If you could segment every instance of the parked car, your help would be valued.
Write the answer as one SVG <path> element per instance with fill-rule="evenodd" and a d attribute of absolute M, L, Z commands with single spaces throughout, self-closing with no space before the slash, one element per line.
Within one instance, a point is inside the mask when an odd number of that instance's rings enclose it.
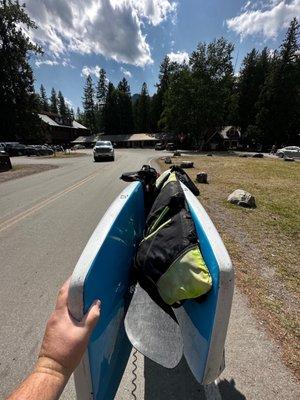
<path fill-rule="evenodd" d="M 112 143 L 109 141 L 97 141 L 96 144 L 93 149 L 94 161 L 96 162 L 101 160 L 102 159 L 109 159 L 113 161 L 114 161 L 115 157 L 114 153 L 114 149 Z"/>
<path fill-rule="evenodd" d="M 157 143 L 155 146 L 155 150 L 164 150 L 165 149 L 165 145 L 162 143 Z"/>
<path fill-rule="evenodd" d="M 50 145 L 52 146 L 47 146 L 49 147 L 55 152 L 60 152 L 64 151 L 64 148 L 60 145 Z"/>
<path fill-rule="evenodd" d="M 81 144 L 78 144 L 74 145 L 72 148 L 71 146 L 71 150 L 74 150 L 85 149 L 85 146 Z"/>
<path fill-rule="evenodd" d="M 53 155 L 54 153 L 53 149 L 51 147 L 44 145 L 29 145 L 31 146 L 27 146 L 27 156 L 42 156 Z"/>
<path fill-rule="evenodd" d="M 176 145 L 173 143 L 167 143 L 166 148 L 166 150 L 170 151 L 174 151 L 177 150 Z"/>
<path fill-rule="evenodd" d="M 7 151 L 6 153 L 4 145 L 0 144 L 0 154 L 7 155 Z"/>
<path fill-rule="evenodd" d="M 15 156 L 23 156 L 27 154 L 27 146 L 24 145 L 19 143 L 15 144 L 11 144 L 9 143 L 5 145 L 5 150 L 10 157 Z"/>
<path fill-rule="evenodd" d="M 300 157 L 300 147 L 296 146 L 288 146 L 277 150 L 276 155 L 281 158 L 286 157 Z"/>

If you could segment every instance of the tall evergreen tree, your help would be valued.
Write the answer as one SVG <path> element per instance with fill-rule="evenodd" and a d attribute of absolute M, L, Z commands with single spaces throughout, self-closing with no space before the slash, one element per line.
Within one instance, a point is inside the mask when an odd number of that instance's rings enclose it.
<path fill-rule="evenodd" d="M 160 120 L 159 125 L 163 130 L 167 130 L 178 134 L 181 133 L 188 134 L 196 131 L 197 128 L 195 124 L 194 111 L 194 84 L 191 72 L 187 66 L 183 66 L 177 74 L 173 77 L 165 96 L 165 107 Z"/>
<path fill-rule="evenodd" d="M 99 78 L 97 84 L 96 96 L 97 100 L 97 104 L 98 108 L 100 108 L 104 106 L 108 88 L 106 75 L 106 71 L 102 68 L 101 67 L 99 74 Z"/>
<path fill-rule="evenodd" d="M 43 85 L 41 84 L 40 88 L 40 92 L 41 106 L 42 111 L 47 112 L 49 111 L 49 105 L 47 97 L 46 91 Z"/>
<path fill-rule="evenodd" d="M 142 87 L 139 99 L 136 101 L 135 106 L 135 130 L 138 132 L 149 132 L 150 130 L 150 98 L 148 92 L 147 84 L 144 82 L 142 86 Z"/>
<path fill-rule="evenodd" d="M 299 134 L 300 118 L 300 73 L 299 69 L 300 55 L 300 45 L 299 41 L 300 27 L 296 17 L 291 22 L 285 38 L 280 48 L 280 51 L 276 54 L 263 88 L 257 104 L 257 115 L 256 120 L 261 143 L 265 146 L 275 144 L 279 145 L 296 142 Z"/>
<path fill-rule="evenodd" d="M 41 48 L 32 43 L 28 36 L 24 34 L 21 26 L 31 29 L 37 29 L 35 24 L 26 13 L 24 6 L 12 1 L 0 0 L 0 104 L 1 115 L 0 122 L 0 136 L 1 140 L 19 140 L 30 142 L 37 140 L 38 136 L 41 131 L 40 126 L 40 120 L 36 113 L 38 104 L 37 103 L 33 85 L 34 81 L 32 70 L 28 61 L 30 53 L 38 54 L 42 52 Z"/>
<path fill-rule="evenodd" d="M 120 130 L 119 128 L 120 133 L 127 134 L 132 133 L 134 129 L 133 117 L 132 104 L 131 98 L 130 87 L 125 77 L 118 83 L 118 111 L 120 122 Z"/>
<path fill-rule="evenodd" d="M 94 90 L 93 83 L 92 79 L 90 75 L 88 75 L 84 89 L 83 103 L 84 115 L 84 119 L 86 126 L 90 129 L 92 133 L 96 133 L 96 122 L 95 113 L 94 94 Z"/>
<path fill-rule="evenodd" d="M 197 48 L 192 54 L 190 58 L 190 66 L 194 88 L 194 96 L 192 104 L 193 112 L 193 130 L 191 133 L 195 141 L 200 147 L 205 145 L 215 131 L 216 127 L 220 127 L 226 124 L 231 104 L 234 82 L 232 59 L 233 45 L 224 38 L 220 38 L 208 44 L 200 43 Z"/>
<path fill-rule="evenodd" d="M 103 123 L 103 110 L 107 93 L 107 81 L 105 69 L 101 68 L 99 74 L 96 91 L 96 121 L 97 131 L 99 132 L 103 131 L 104 128 Z"/>
<path fill-rule="evenodd" d="M 50 111 L 53 113 L 58 114 L 58 100 L 56 92 L 54 88 L 53 87 L 51 91 L 50 104 Z"/>
<path fill-rule="evenodd" d="M 159 77 L 159 81 L 157 85 L 157 93 L 153 96 L 151 100 L 150 111 L 150 128 L 152 132 L 158 131 L 159 121 L 161 119 L 164 108 L 165 95 L 169 87 L 172 76 L 177 68 L 178 64 L 171 61 L 169 57 L 165 56 L 160 66 Z"/>
<path fill-rule="evenodd" d="M 63 119 L 70 116 L 70 111 L 66 105 L 64 97 L 61 91 L 59 91 L 58 94 L 58 107 L 59 113 Z"/>
<path fill-rule="evenodd" d="M 263 86 L 270 66 L 270 61 L 267 48 L 266 48 L 260 53 L 254 49 L 245 56 L 240 74 L 238 86 L 238 90 L 239 124 L 244 135 L 246 133 L 248 126 L 255 125 L 255 120 L 257 112 L 256 104 L 260 95 Z"/>
<path fill-rule="evenodd" d="M 103 120 L 104 130 L 106 134 L 118 134 L 120 127 L 120 122 L 118 104 L 118 95 L 113 83 L 109 82 L 108 87 L 105 104 L 103 110 Z"/>

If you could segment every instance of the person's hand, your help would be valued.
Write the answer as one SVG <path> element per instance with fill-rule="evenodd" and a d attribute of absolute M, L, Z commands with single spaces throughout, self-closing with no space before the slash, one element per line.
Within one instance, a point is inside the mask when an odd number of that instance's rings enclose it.
<path fill-rule="evenodd" d="M 70 280 L 67 280 L 62 287 L 59 292 L 55 309 L 48 321 L 39 356 L 35 371 L 40 372 L 49 373 L 67 380 L 78 365 L 87 347 L 90 336 L 100 316 L 100 301 L 96 300 L 80 322 L 76 321 L 70 314 L 68 310 L 67 303 L 69 284 Z"/>

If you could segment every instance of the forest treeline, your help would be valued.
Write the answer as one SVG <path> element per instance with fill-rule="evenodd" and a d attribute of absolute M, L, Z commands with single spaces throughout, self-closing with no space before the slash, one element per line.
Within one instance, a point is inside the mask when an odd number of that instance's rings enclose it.
<path fill-rule="evenodd" d="M 42 84 L 38 94 L 34 89 L 34 77 L 28 58 L 33 54 L 42 54 L 42 49 L 30 41 L 20 28 L 20 24 L 30 29 L 37 28 L 26 13 L 24 7 L 17 2 L 0 0 L 0 108 L 1 112 L 0 125 L 0 140 L 18 140 L 28 142 L 43 141 L 43 134 L 37 112 L 59 113 L 63 118 L 76 119 L 89 127 L 92 133 L 125 134 L 136 132 L 169 132 L 189 135 L 191 143 L 203 147 L 217 128 L 228 125 L 240 126 L 242 132 L 243 144 L 259 143 L 266 147 L 270 145 L 293 144 L 299 143 L 300 125 L 300 46 L 299 42 L 300 28 L 296 17 L 292 20 L 280 48 L 271 50 L 266 48 L 261 51 L 254 49 L 245 56 L 239 72 L 235 74 L 233 64 L 234 45 L 222 37 L 209 43 L 200 43 L 190 56 L 188 62 L 181 64 L 172 61 L 166 56 L 162 62 L 154 95 L 150 97 L 146 83 L 143 84 L 139 95 L 132 96 L 128 81 L 124 78 L 116 85 L 109 81 L 104 69 L 101 69 L 95 83 L 90 75 L 86 78 L 82 99 L 82 110 L 78 109 L 76 115 L 68 105 L 62 93 L 52 88 L 49 98 Z"/>

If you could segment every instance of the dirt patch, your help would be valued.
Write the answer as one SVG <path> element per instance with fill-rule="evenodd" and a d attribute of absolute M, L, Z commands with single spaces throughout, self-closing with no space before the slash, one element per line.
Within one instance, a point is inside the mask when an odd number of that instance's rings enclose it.
<path fill-rule="evenodd" d="M 30 175 L 42 172 L 56 168 L 58 168 L 58 166 L 45 164 L 39 164 L 23 165 L 19 164 L 21 165 L 14 166 L 11 170 L 3 172 L 0 172 L 0 183 L 2 183 L 10 180 L 24 177 Z"/>
<path fill-rule="evenodd" d="M 300 309 L 299 305 L 300 293 L 300 278 L 299 274 L 300 244 L 299 236 L 300 218 L 300 200 L 299 196 L 300 182 L 300 163 L 291 164 L 275 159 L 259 159 L 232 157 L 205 157 L 201 156 L 189 157 L 184 156 L 184 160 L 193 161 L 195 168 L 187 171 L 194 181 L 199 171 L 207 172 L 209 184 L 203 185 L 198 184 L 200 191 L 200 200 L 217 227 L 231 256 L 235 269 L 237 285 L 248 295 L 250 303 L 255 310 L 258 320 L 281 345 L 283 358 L 286 364 L 300 377 L 299 365 L 300 361 Z M 229 204 L 226 200 L 228 195 L 236 189 L 244 189 L 256 197 L 257 209 L 247 209 Z M 172 162 L 179 164 L 183 157 L 173 157 Z M 164 171 L 168 166 L 160 159 L 159 164 Z"/>

